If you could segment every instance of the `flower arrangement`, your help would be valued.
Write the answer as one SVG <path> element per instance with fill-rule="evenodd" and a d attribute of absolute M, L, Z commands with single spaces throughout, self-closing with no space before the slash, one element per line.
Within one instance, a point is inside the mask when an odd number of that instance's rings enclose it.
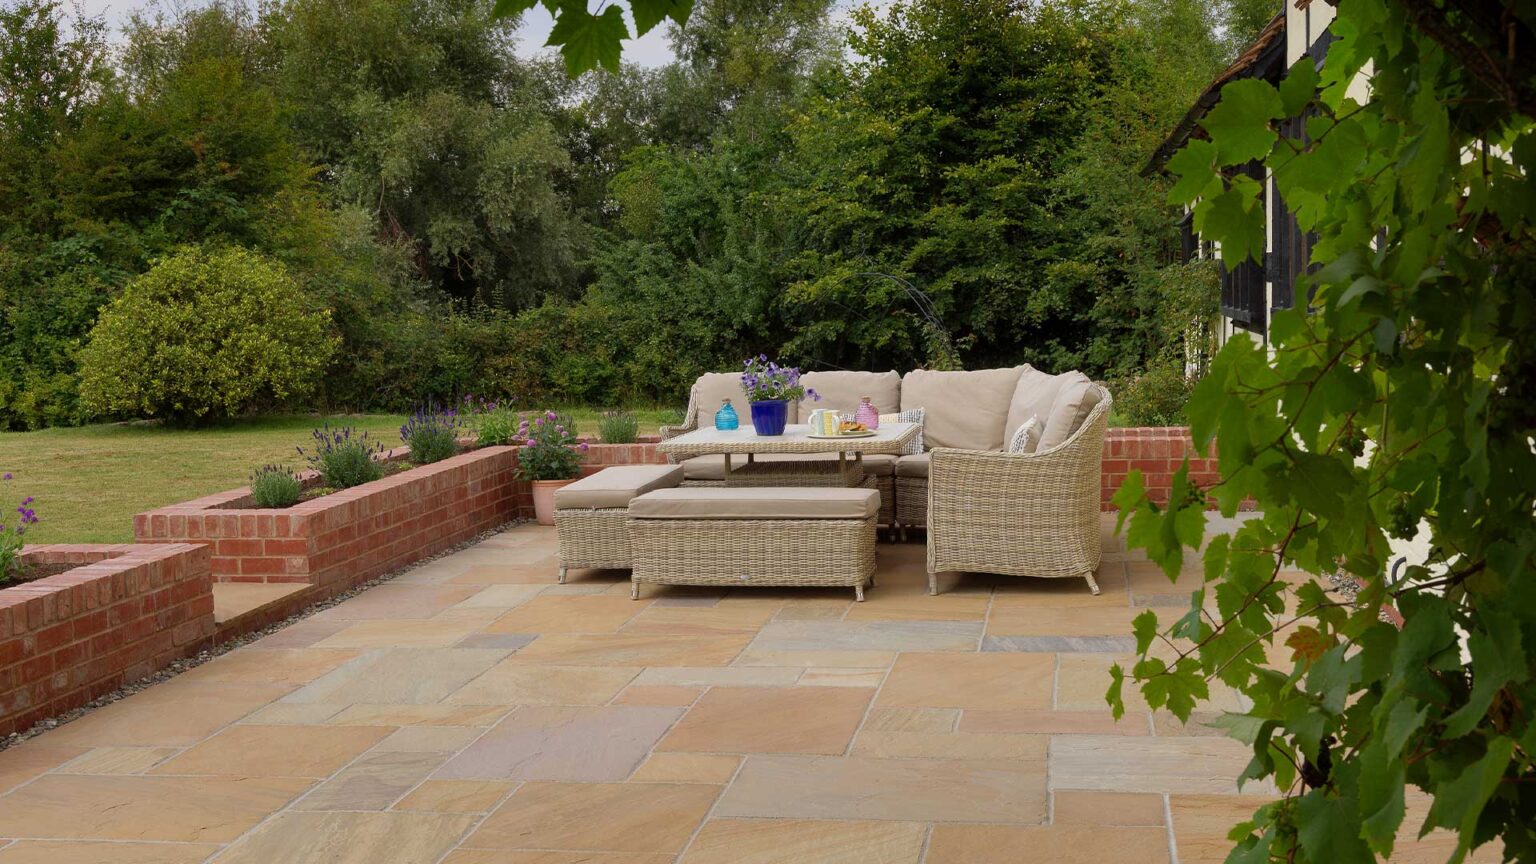
<path fill-rule="evenodd" d="M 547 411 L 530 421 L 525 418 L 519 424 L 517 437 L 524 442 L 519 455 L 519 473 L 522 478 L 530 480 L 569 480 L 579 476 L 581 455 L 588 449 L 587 443 L 577 440 L 574 422 L 551 411 Z"/>
<path fill-rule="evenodd" d="M 471 416 L 471 424 L 476 432 L 478 445 L 483 447 L 511 445 L 519 442 L 518 432 L 520 419 L 513 407 L 513 399 L 489 400 L 467 395 L 464 399 L 464 411 Z"/>
<path fill-rule="evenodd" d="M 31 496 L 26 496 L 15 510 L 18 515 L 14 525 L 8 529 L 6 525 L 0 523 L 0 585 L 21 575 L 21 564 L 20 557 L 24 544 L 24 536 L 28 527 L 40 521 L 31 505 L 35 499 Z M 3 481 L 11 481 L 14 475 L 8 472 L 3 475 Z"/>
<path fill-rule="evenodd" d="M 800 381 L 801 373 L 797 367 L 783 367 L 767 359 L 765 354 L 744 361 L 741 379 L 750 402 L 777 401 L 796 401 L 808 397 L 816 401 L 821 398 L 813 389 L 807 388 Z"/>
<path fill-rule="evenodd" d="M 368 440 L 368 432 L 356 433 L 353 427 L 341 427 L 332 431 L 327 424 L 320 429 L 313 430 L 314 450 L 308 453 L 300 446 L 298 452 L 320 476 L 324 486 L 334 489 L 343 489 L 380 479 L 384 473 L 383 466 L 373 458 L 384 450 L 382 444 Z"/>
<path fill-rule="evenodd" d="M 465 424 L 454 407 L 441 407 L 433 401 L 417 409 L 400 429 L 400 438 L 409 448 L 411 462 L 418 465 L 430 464 L 451 457 L 458 452 L 457 439 Z"/>
<path fill-rule="evenodd" d="M 299 501 L 303 490 L 302 483 L 294 472 L 289 468 L 273 464 L 268 464 L 257 469 L 253 472 L 250 484 L 252 499 L 257 507 L 266 509 L 290 507 Z"/>

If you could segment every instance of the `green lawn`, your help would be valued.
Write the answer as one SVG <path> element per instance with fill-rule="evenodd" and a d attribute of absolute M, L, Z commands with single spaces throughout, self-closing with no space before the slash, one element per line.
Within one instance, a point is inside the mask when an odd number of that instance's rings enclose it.
<path fill-rule="evenodd" d="M 395 446 L 403 417 L 394 415 L 270 417 L 195 430 L 165 428 L 153 423 L 127 423 L 0 434 L 0 471 L 14 473 L 14 479 L 0 487 L 0 514 L 10 514 L 23 496 L 32 495 L 41 521 L 28 532 L 31 542 L 131 542 L 133 513 L 244 485 L 253 467 L 274 462 L 298 466 L 303 462 L 294 447 L 309 445 L 310 430 L 325 422 L 358 427 L 389 446 Z M 638 410 L 641 434 L 651 434 L 670 417 L 666 411 Z M 595 410 L 572 409 L 581 433 L 596 434 Z"/>

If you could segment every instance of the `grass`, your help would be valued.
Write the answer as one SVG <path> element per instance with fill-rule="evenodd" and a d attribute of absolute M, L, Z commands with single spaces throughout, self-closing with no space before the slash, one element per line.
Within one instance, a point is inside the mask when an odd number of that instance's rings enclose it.
<path fill-rule="evenodd" d="M 28 540 L 34 543 L 85 542 L 131 542 L 134 513 L 245 485 L 253 469 L 269 462 L 302 467 L 303 461 L 294 448 L 310 444 L 310 430 L 325 422 L 335 425 L 352 425 L 389 446 L 395 446 L 404 417 L 396 415 L 347 415 L 343 416 L 283 416 L 238 421 L 206 429 L 171 429 L 152 423 L 123 423 L 0 434 L 0 471 L 13 473 L 16 479 L 0 487 L 0 514 L 11 514 L 22 497 L 32 494 L 41 522 L 29 529 Z M 652 434 L 676 412 L 640 409 L 641 434 Z M 595 434 L 598 409 L 567 409 L 581 432 Z"/>

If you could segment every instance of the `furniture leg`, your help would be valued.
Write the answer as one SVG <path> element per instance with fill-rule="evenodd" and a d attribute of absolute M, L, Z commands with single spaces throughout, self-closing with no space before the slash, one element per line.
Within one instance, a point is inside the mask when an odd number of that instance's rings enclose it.
<path fill-rule="evenodd" d="M 1092 572 L 1090 571 L 1084 575 L 1092 594 L 1096 596 L 1100 594 L 1100 589 Z"/>
<path fill-rule="evenodd" d="M 938 594 L 937 583 L 937 575 L 936 571 L 928 571 L 929 593 L 932 596 Z"/>
<path fill-rule="evenodd" d="M 639 600 L 639 583 L 632 581 L 631 600 Z"/>
<path fill-rule="evenodd" d="M 559 567 L 557 579 L 559 584 L 565 584 L 568 570 L 567 566 L 563 562 Z"/>
<path fill-rule="evenodd" d="M 856 602 L 864 602 L 864 589 L 862 585 L 856 585 L 855 588 L 856 598 Z"/>

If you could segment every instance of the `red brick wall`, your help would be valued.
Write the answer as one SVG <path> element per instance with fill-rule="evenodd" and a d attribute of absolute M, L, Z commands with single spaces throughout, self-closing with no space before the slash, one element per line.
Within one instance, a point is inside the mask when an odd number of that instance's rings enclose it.
<path fill-rule="evenodd" d="M 1112 428 L 1107 430 L 1101 478 L 1101 510 L 1113 510 L 1112 498 L 1131 469 L 1141 470 L 1146 488 L 1155 502 L 1167 503 L 1173 475 L 1181 465 L 1187 454 L 1190 461 L 1189 480 L 1203 488 L 1207 488 L 1220 480 L 1214 442 L 1208 456 L 1202 457 L 1196 451 L 1186 427 L 1143 427 L 1139 428 Z"/>
<path fill-rule="evenodd" d="M 0 736 L 24 730 L 37 720 L 67 712 L 200 649 L 215 632 L 209 547 L 200 545 L 48 545 L 27 547 L 22 560 L 39 565 L 74 563 L 81 565 L 59 574 L 0 590 Z"/>

